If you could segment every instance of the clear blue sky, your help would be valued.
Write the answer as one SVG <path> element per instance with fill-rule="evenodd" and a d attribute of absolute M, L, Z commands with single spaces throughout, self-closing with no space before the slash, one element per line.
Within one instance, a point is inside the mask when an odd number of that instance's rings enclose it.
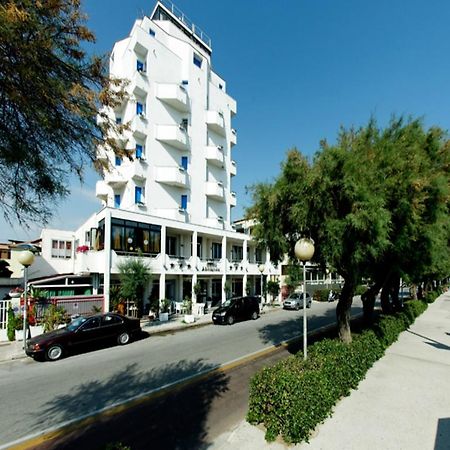
<path fill-rule="evenodd" d="M 178 0 L 174 3 L 212 38 L 214 70 L 226 79 L 229 94 L 238 101 L 238 113 L 233 121 L 238 133 L 238 144 L 233 149 L 233 157 L 237 162 L 238 174 L 233 180 L 233 189 L 238 193 L 238 205 L 234 210 L 234 219 L 240 218 L 251 200 L 245 193 L 245 186 L 261 181 L 269 181 L 278 174 L 280 165 L 288 149 L 295 146 L 308 155 L 313 155 L 322 137 L 333 143 L 340 126 L 364 125 L 373 114 L 383 126 L 393 113 L 423 117 L 425 124 L 449 129 L 450 95 L 450 40 L 448 36 L 450 17 L 450 2 L 446 0 L 290 0 L 267 2 L 252 0 L 230 0 L 222 2 L 199 0 Z M 88 25 L 97 35 L 97 43 L 90 48 L 97 54 L 109 53 L 115 41 L 127 36 L 135 19 L 152 11 L 155 1 L 121 0 L 83 0 L 83 6 L 89 17 Z M 57 215 L 50 226 L 63 229 L 74 229 L 101 206 L 95 197 L 95 177 L 90 173 L 83 188 L 76 184 L 72 186 L 73 195 L 57 209 Z M 0 242 L 13 238 L 33 238 L 38 236 L 39 228 L 24 232 L 17 225 L 11 228 L 0 220 Z"/>

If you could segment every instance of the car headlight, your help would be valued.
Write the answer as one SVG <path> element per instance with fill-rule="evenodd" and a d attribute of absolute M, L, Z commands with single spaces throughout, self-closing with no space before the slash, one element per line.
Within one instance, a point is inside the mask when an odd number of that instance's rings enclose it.
<path fill-rule="evenodd" d="M 226 312 L 221 312 L 218 314 L 222 317 L 226 315 Z"/>

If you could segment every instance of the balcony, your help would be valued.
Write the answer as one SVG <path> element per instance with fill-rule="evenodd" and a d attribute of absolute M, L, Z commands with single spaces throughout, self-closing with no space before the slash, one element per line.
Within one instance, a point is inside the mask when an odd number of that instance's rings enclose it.
<path fill-rule="evenodd" d="M 133 118 L 131 125 L 131 129 L 134 135 L 135 135 L 142 139 L 145 139 L 147 134 L 148 122 L 145 116 L 146 115 L 138 115 Z"/>
<path fill-rule="evenodd" d="M 131 174 L 131 178 L 138 181 L 142 181 L 146 179 L 147 177 L 147 170 L 146 163 L 142 160 L 136 159 L 132 164 L 130 174 Z"/>
<path fill-rule="evenodd" d="M 224 229 L 224 219 L 221 217 L 209 217 L 205 219 L 205 225 L 210 227 Z"/>
<path fill-rule="evenodd" d="M 208 162 L 214 165 L 219 167 L 223 167 L 224 163 L 224 157 L 223 150 L 221 146 L 207 146 L 206 149 L 206 158 Z"/>
<path fill-rule="evenodd" d="M 233 146 L 237 144 L 237 132 L 233 127 L 231 130 L 230 140 L 231 146 Z"/>
<path fill-rule="evenodd" d="M 209 181 L 205 183 L 206 190 L 206 194 L 209 198 L 223 202 L 225 200 L 224 189 L 223 185 L 221 182 Z"/>
<path fill-rule="evenodd" d="M 181 167 L 166 167 L 160 166 L 156 167 L 155 180 L 157 182 L 173 186 L 180 187 L 186 187 L 188 184 L 188 176 L 185 170 Z"/>
<path fill-rule="evenodd" d="M 130 88 L 131 92 L 139 97 L 144 97 L 147 95 L 149 88 L 149 84 L 147 76 L 145 72 L 137 71 L 136 72 L 133 77 L 130 84 Z"/>
<path fill-rule="evenodd" d="M 230 170 L 230 174 L 231 176 L 235 176 L 237 173 L 237 165 L 235 161 L 233 160 L 231 161 Z"/>
<path fill-rule="evenodd" d="M 178 84 L 158 84 L 157 91 L 157 98 L 179 111 L 184 112 L 189 112 L 189 101 L 187 93 L 185 88 Z"/>
<path fill-rule="evenodd" d="M 235 192 L 231 192 L 230 195 L 230 205 L 231 207 L 235 207 L 237 202 L 236 198 L 236 194 Z"/>
<path fill-rule="evenodd" d="M 157 216 L 163 218 L 179 221 L 184 222 L 186 222 L 188 218 L 188 214 L 185 210 L 178 208 L 166 208 L 164 209 L 155 209 L 152 213 L 152 214 Z"/>
<path fill-rule="evenodd" d="M 156 129 L 156 139 L 181 150 L 188 150 L 189 146 L 189 140 L 187 132 L 183 128 L 178 125 L 158 125 Z"/>
<path fill-rule="evenodd" d="M 96 197 L 101 200 L 106 201 L 107 201 L 108 195 L 110 190 L 107 184 L 102 180 L 100 180 L 96 182 Z"/>
<path fill-rule="evenodd" d="M 110 173 L 106 174 L 105 178 L 105 182 L 110 186 L 115 189 L 123 187 L 127 184 L 127 180 L 119 173 L 115 172 L 116 173 Z"/>
<path fill-rule="evenodd" d="M 98 147 L 96 152 L 96 156 L 97 160 L 103 161 L 101 160 L 107 161 L 108 159 L 107 150 L 103 147 Z"/>
<path fill-rule="evenodd" d="M 223 113 L 216 111 L 207 111 L 206 114 L 206 122 L 209 129 L 223 136 L 225 136 L 225 123 L 223 115 Z"/>

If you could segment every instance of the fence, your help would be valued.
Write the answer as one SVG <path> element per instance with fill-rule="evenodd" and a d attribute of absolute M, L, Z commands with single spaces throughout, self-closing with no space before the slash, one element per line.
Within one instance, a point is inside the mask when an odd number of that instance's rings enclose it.
<path fill-rule="evenodd" d="M 69 315 L 74 315 L 76 314 L 83 315 L 91 313 L 98 309 L 103 312 L 104 299 L 102 295 L 96 296 L 75 296 L 53 297 L 51 298 L 52 303 L 65 309 Z"/>
<path fill-rule="evenodd" d="M 7 328 L 7 315 L 8 309 L 12 301 L 8 300 L 0 300 L 0 330 L 3 330 Z"/>

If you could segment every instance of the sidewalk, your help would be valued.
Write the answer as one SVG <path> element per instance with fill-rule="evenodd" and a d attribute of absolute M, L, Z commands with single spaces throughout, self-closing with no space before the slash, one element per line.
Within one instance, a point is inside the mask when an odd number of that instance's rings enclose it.
<path fill-rule="evenodd" d="M 450 450 L 450 291 L 437 298 L 417 320 L 387 351 L 384 357 L 375 363 L 357 389 L 337 404 L 331 417 L 317 427 L 309 444 L 305 443 L 290 447 L 305 450 L 380 450 Z M 280 441 L 270 444 L 265 443 L 263 430 L 242 421 L 238 426 L 219 437 L 211 448 L 217 450 L 236 448 L 248 450 L 257 449 L 286 449 L 286 445 Z"/>

